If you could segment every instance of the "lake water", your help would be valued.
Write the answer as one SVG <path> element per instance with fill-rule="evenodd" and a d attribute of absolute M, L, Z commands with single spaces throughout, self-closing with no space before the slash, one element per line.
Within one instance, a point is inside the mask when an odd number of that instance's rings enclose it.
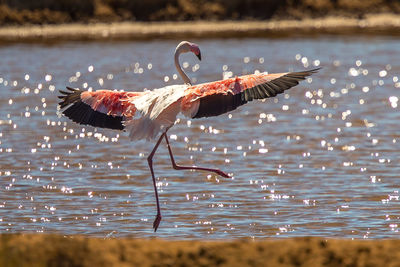
<path fill-rule="evenodd" d="M 141 90 L 182 83 L 173 65 L 173 51 L 180 40 L 160 40 L 141 42 L 75 42 L 44 44 L 9 44 L 0 47 L 0 229 L 1 233 L 39 232 L 107 237 L 159 237 L 167 239 L 215 239 L 311 236 L 348 238 L 398 238 L 400 221 L 400 136 L 398 99 L 400 95 L 400 40 L 384 37 L 348 37 L 326 36 L 313 38 L 194 40 L 202 50 L 202 62 L 190 54 L 181 56 L 181 61 L 195 84 L 256 71 L 282 72 L 307 69 L 322 66 L 322 70 L 300 85 L 273 99 L 252 102 L 232 112 L 216 117 L 192 120 L 182 117 L 168 133 L 177 163 L 219 168 L 233 175 L 230 180 L 205 172 L 172 170 L 166 146 L 162 144 L 154 159 L 163 217 L 158 232 L 153 234 L 152 225 L 156 210 L 151 178 L 146 158 L 155 143 L 129 141 L 127 133 L 78 125 L 57 113 L 58 90 L 70 86 L 79 88 Z"/>

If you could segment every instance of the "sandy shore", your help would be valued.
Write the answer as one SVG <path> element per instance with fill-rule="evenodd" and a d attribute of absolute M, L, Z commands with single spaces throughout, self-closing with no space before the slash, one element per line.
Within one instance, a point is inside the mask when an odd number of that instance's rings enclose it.
<path fill-rule="evenodd" d="M 75 236 L 67 236 L 36 234 L 21 235 L 15 234 L 2 234 L 0 240 L 0 258 L 1 266 L 355 266 L 400 266 L 400 240 L 349 240 L 310 238 L 302 238 L 256 241 L 247 240 L 225 241 L 176 241 L 128 239 L 106 239 Z"/>
<path fill-rule="evenodd" d="M 206 21 L 184 22 L 157 22 L 149 23 L 133 22 L 85 24 L 46 25 L 42 26 L 35 25 L 29 26 L 9 26 L 0 28 L 0 42 L 39 41 L 52 40 L 56 41 L 61 40 L 97 40 L 122 39 L 139 40 L 155 38 L 194 38 L 237 37 L 300 36 L 305 35 L 328 34 L 348 34 L 352 35 L 361 34 L 371 34 L 400 35 L 400 15 L 390 14 L 367 15 L 364 19 L 359 19 L 339 17 L 329 17 L 317 19 L 267 21 L 232 21 L 210 22 Z"/>

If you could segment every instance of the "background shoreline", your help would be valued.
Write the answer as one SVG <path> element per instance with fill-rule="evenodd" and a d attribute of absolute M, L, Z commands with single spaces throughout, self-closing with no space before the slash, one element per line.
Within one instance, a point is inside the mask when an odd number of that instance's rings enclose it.
<path fill-rule="evenodd" d="M 400 15 L 386 13 L 366 15 L 365 18 L 360 19 L 340 17 L 329 17 L 313 19 L 295 20 L 251 21 L 213 21 L 161 22 L 127 22 L 105 23 L 93 23 L 85 24 L 81 23 L 50 25 L 40 25 L 6 26 L 0 27 L 0 43 L 15 42 L 30 42 L 78 40 L 145 40 L 157 38 L 161 39 L 178 38 L 226 38 L 233 37 L 237 38 L 254 37 L 285 37 L 310 36 L 323 34 L 338 35 L 368 34 L 377 35 L 400 36 Z"/>

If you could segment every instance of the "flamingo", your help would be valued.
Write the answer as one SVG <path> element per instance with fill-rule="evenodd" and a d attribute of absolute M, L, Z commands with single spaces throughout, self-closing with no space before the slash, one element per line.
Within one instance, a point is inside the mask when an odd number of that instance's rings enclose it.
<path fill-rule="evenodd" d="M 182 41 L 176 48 L 174 56 L 175 66 L 185 84 L 167 86 L 162 88 L 140 92 L 130 92 L 110 90 L 82 91 L 78 89 L 67 87 L 67 91 L 61 91 L 59 107 L 64 115 L 76 123 L 98 127 L 120 130 L 128 130 L 131 140 L 154 140 L 161 133 L 147 159 L 152 178 L 155 196 L 157 212 L 153 225 L 154 232 L 156 232 L 162 219 L 161 212 L 153 167 L 153 157 L 163 139 L 165 139 L 172 165 L 175 170 L 198 170 L 212 172 L 226 178 L 230 177 L 227 173 L 218 169 L 193 166 L 183 166 L 176 164 L 166 132 L 174 125 L 178 112 L 192 119 L 215 116 L 231 111 L 253 100 L 273 97 L 296 85 L 310 75 L 317 72 L 320 68 L 297 72 L 290 72 L 273 74 L 261 73 L 253 74 L 194 85 L 181 67 L 179 61 L 179 56 L 183 53 L 192 52 L 201 61 L 201 53 L 198 45 L 187 41 Z"/>

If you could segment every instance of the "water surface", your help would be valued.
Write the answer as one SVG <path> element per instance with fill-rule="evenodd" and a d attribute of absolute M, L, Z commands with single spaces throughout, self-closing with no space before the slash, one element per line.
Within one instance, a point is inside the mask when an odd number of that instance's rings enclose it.
<path fill-rule="evenodd" d="M 161 146 L 154 159 L 163 216 L 158 233 L 152 233 L 152 224 L 156 211 L 151 179 L 146 158 L 154 144 L 145 142 L 130 142 L 126 133 L 78 125 L 57 114 L 58 90 L 68 86 L 79 88 L 141 90 L 181 83 L 173 64 L 173 53 L 178 40 L 143 42 L 79 42 L 48 44 L 14 44 L 0 47 L 0 165 L 0 232 L 36 232 L 86 235 L 104 237 L 146 237 L 157 236 L 169 239 L 214 239 L 310 236 L 356 238 L 397 238 L 400 220 L 399 183 L 400 170 L 399 153 L 400 140 L 398 99 L 400 95 L 400 40 L 381 37 L 322 37 L 307 39 L 248 39 L 198 40 L 204 58 L 199 63 L 194 55 L 185 55 L 180 59 L 195 84 L 256 71 L 282 72 L 323 66 L 322 71 L 277 98 L 253 102 L 218 117 L 191 120 L 181 117 L 169 133 L 176 160 L 181 164 L 221 168 L 232 175 L 228 180 L 206 172 L 172 170 L 165 145 Z"/>

